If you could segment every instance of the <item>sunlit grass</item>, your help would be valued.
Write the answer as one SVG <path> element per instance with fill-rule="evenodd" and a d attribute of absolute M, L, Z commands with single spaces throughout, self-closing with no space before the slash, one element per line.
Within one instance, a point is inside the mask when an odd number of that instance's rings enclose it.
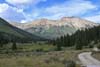
<path fill-rule="evenodd" d="M 83 51 L 68 50 L 70 51 L 65 50 L 67 51 L 53 51 L 47 52 L 41 55 L 34 55 L 36 54 L 32 55 L 31 54 L 27 56 L 28 55 L 22 55 L 24 56 L 17 55 L 19 56 L 15 55 L 14 56 L 3 54 L 5 55 L 1 54 L 0 57 L 0 67 L 66 67 L 64 66 L 68 63 L 65 61 L 73 60 L 74 61 L 78 61 L 77 55 L 81 52 Z M 75 66 L 80 67 L 80 65 L 78 64 Z"/>
<path fill-rule="evenodd" d="M 55 51 L 56 47 L 56 46 L 51 45 L 53 44 L 39 43 L 27 43 L 21 44 L 23 43 L 17 43 L 17 50 L 15 51 L 23 51 L 20 53 L 16 53 L 16 52 L 5 54 L 7 53 L 1 54 L 0 55 L 0 67 L 65 67 L 67 63 L 67 61 L 71 60 L 76 62 L 76 63 L 78 62 L 78 64 L 76 64 L 76 67 L 80 67 L 80 63 L 79 62 L 80 62 L 77 56 L 78 56 L 79 53 L 86 51 L 90 51 L 91 49 L 76 50 L 72 49 L 73 48 L 67 49 L 67 48 L 61 51 Z M 11 50 L 11 46 L 12 44 L 10 43 L 4 46 L 5 48 L 5 46 L 8 47 L 3 49 L 6 49 Z M 38 52 L 37 50 L 39 49 L 43 49 L 42 50 Z M 43 52 L 43 54 L 40 53 Z M 26 52 L 28 51 L 29 53 Z M 35 50 L 35 54 L 34 52 Z"/>

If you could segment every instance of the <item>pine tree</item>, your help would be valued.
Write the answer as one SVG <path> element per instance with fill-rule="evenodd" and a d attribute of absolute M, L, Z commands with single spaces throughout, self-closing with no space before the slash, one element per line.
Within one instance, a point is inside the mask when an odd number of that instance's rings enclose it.
<path fill-rule="evenodd" d="M 17 47 L 16 42 L 13 42 L 12 46 L 12 50 L 17 50 Z"/>

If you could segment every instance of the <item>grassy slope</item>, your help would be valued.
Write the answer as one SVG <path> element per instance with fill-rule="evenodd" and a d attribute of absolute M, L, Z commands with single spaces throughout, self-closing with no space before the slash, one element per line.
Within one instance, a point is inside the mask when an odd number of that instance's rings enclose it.
<path fill-rule="evenodd" d="M 39 27 L 33 27 L 29 29 L 26 30 L 32 33 L 42 37 L 49 38 L 50 39 L 58 37 L 63 35 L 70 34 L 74 33 L 76 30 L 76 29 L 71 27 L 65 26 L 58 27 L 54 26 L 53 26 L 49 28 L 48 29 L 44 27 L 40 27 L 40 30 Z M 35 31 L 35 29 L 38 29 L 40 31 Z M 32 31 L 33 31 L 34 32 L 32 32 Z"/>
<path fill-rule="evenodd" d="M 0 20 L 0 32 L 4 32 L 9 34 L 13 34 L 17 36 L 21 36 L 24 37 L 22 35 L 12 29 L 11 26 L 10 27 L 8 23 L 4 23 L 6 22 L 2 20 Z"/>
<path fill-rule="evenodd" d="M 29 33 L 20 29 L 15 27 L 11 25 L 7 22 L 1 18 L 0 19 L 0 32 L 3 32 L 7 34 L 10 34 L 20 37 L 24 38 L 22 37 L 26 38 L 30 38 L 34 40 L 42 40 L 43 38 L 37 36 Z"/>

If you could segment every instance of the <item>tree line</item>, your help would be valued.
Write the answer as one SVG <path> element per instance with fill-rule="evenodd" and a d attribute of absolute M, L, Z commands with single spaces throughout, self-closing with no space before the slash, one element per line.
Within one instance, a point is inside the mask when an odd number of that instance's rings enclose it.
<path fill-rule="evenodd" d="M 4 32 L 0 32 L 0 46 L 1 48 L 5 45 L 9 43 L 12 43 L 12 47 L 13 51 L 15 49 L 17 49 L 16 44 L 17 43 L 24 43 L 33 42 L 33 39 L 27 37 L 23 37 L 19 36 L 21 37 L 17 36 L 13 35 L 14 34 L 9 34 Z"/>
<path fill-rule="evenodd" d="M 82 30 L 79 30 L 74 33 L 75 34 L 69 35 L 68 34 L 60 37 L 52 41 L 53 44 L 56 45 L 58 50 L 61 50 L 62 47 L 69 47 L 74 46 L 76 50 L 77 49 L 81 49 L 85 46 L 93 47 L 93 44 L 94 44 L 99 43 L 100 41 L 100 26 L 95 26 L 95 27 Z M 93 43 L 92 45 L 91 43 L 93 42 Z M 99 44 L 99 46 L 100 46 L 100 45 Z"/>

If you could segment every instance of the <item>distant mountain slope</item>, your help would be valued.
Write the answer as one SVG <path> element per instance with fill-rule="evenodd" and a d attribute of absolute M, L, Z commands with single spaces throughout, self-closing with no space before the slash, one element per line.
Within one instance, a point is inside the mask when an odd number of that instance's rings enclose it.
<path fill-rule="evenodd" d="M 42 40 L 42 38 L 35 35 L 29 33 L 18 28 L 13 26 L 6 21 L 4 19 L 0 18 L 0 34 L 3 34 L 1 35 L 5 37 L 3 38 L 8 38 L 18 40 L 19 37 L 19 41 L 21 39 L 25 40 L 24 39 L 36 41 L 38 40 Z M 18 39 L 15 39 L 16 38 Z"/>
<path fill-rule="evenodd" d="M 90 28 L 96 26 L 98 26 L 98 24 L 79 18 L 73 17 L 64 17 L 59 20 L 51 20 L 45 19 L 35 20 L 31 22 L 27 23 L 20 24 L 14 23 L 12 24 L 14 25 L 29 32 L 37 35 L 43 37 L 53 39 L 51 38 L 55 38 L 63 35 L 70 34 L 74 33 L 76 30 L 81 29 Z"/>

